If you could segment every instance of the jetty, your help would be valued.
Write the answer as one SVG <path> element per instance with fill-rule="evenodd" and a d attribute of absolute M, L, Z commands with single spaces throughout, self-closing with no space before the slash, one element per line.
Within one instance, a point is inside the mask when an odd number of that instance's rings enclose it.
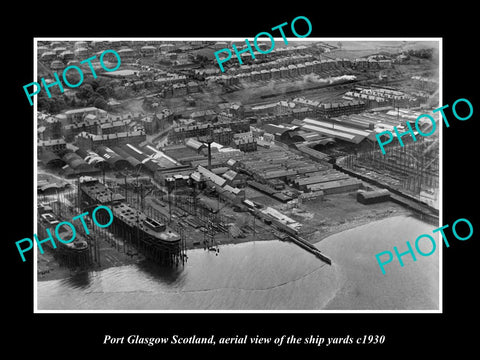
<path fill-rule="evenodd" d="M 330 258 L 320 252 L 320 250 L 318 249 L 313 245 L 305 239 L 297 235 L 293 236 L 291 235 L 287 235 L 289 236 L 285 239 L 292 241 L 293 242 L 304 249 L 315 255 L 316 257 L 330 265 L 331 265 L 332 262 Z"/>

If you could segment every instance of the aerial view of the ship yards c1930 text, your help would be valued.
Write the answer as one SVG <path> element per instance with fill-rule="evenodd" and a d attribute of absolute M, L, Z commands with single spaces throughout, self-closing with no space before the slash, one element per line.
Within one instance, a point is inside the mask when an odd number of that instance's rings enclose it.
<path fill-rule="evenodd" d="M 35 312 L 218 312 L 441 312 L 442 248 L 443 227 L 439 229 L 441 132 L 447 131 L 442 114 L 464 121 L 472 104 L 465 98 L 446 106 L 441 104 L 442 42 L 440 38 L 318 38 L 286 33 L 287 37 L 262 33 L 254 38 L 35 38 L 35 81 L 24 86 L 26 105 L 34 108 L 36 129 L 35 166 L 36 202 L 35 233 L 15 243 L 22 261 L 34 260 Z M 451 226 L 458 239 L 465 236 L 471 223 L 461 218 Z"/>

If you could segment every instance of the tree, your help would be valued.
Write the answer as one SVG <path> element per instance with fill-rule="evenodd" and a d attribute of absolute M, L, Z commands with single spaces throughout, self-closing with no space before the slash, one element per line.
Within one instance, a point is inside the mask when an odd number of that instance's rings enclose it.
<path fill-rule="evenodd" d="M 339 41 L 337 44 L 338 48 L 341 50 L 343 46 L 343 43 Z"/>
<path fill-rule="evenodd" d="M 96 98 L 93 103 L 93 106 L 99 109 L 107 110 L 108 109 L 108 105 L 106 101 L 101 97 L 100 96 Z"/>
<path fill-rule="evenodd" d="M 92 88 L 95 92 L 99 86 L 99 82 L 97 80 L 93 79 L 86 81 L 86 83 L 90 85 L 91 85 Z"/>
<path fill-rule="evenodd" d="M 76 95 L 77 95 L 78 98 L 83 100 L 87 100 L 91 97 L 94 92 L 94 91 L 91 85 L 89 84 L 83 84 L 80 88 Z"/>
<path fill-rule="evenodd" d="M 65 109 L 67 106 L 65 99 L 63 96 L 59 96 L 52 99 L 54 100 L 53 104 L 53 111 L 54 113 L 58 113 Z"/>
<path fill-rule="evenodd" d="M 39 97 L 38 100 L 38 105 L 39 109 L 53 114 L 58 113 L 66 108 L 66 104 L 67 105 L 63 96 L 56 96 L 51 98 Z"/>
<path fill-rule="evenodd" d="M 96 89 L 96 93 L 100 94 L 103 98 L 106 98 L 111 97 L 111 89 L 109 87 L 105 86 L 101 86 Z"/>
<path fill-rule="evenodd" d="M 38 100 L 38 108 L 40 111 L 44 111 L 48 113 L 51 113 L 50 108 L 50 100 L 45 97 L 40 97 L 39 95 Z"/>

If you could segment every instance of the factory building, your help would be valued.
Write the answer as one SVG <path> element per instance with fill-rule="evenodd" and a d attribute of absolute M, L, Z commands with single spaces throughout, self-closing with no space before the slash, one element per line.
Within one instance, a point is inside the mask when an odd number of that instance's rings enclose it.
<path fill-rule="evenodd" d="M 79 148 L 75 150 L 75 153 L 81 157 L 87 164 L 96 168 L 102 169 L 106 169 L 110 168 L 106 160 L 96 153 L 92 151 Z"/>
<path fill-rule="evenodd" d="M 75 136 L 75 145 L 81 148 L 88 149 L 95 149 L 101 146 L 109 146 L 120 145 L 130 143 L 137 144 L 142 142 L 146 140 L 146 134 L 142 129 L 137 131 L 133 131 L 99 135 L 90 134 L 85 132 L 80 133 Z"/>
<path fill-rule="evenodd" d="M 63 153 L 66 149 L 66 143 L 64 139 L 52 139 L 50 140 L 39 140 L 37 144 L 37 150 L 39 155 L 46 151 L 49 151 L 53 153 L 58 155 Z"/>
<path fill-rule="evenodd" d="M 140 52 L 143 57 L 154 57 L 156 53 L 157 49 L 153 46 L 147 45 L 148 46 L 143 46 L 140 48 Z"/>
<path fill-rule="evenodd" d="M 104 158 L 109 165 L 111 169 L 120 170 L 132 167 L 130 163 L 124 158 L 122 157 L 110 148 L 106 146 L 101 145 L 96 149 L 96 153 L 103 158 Z"/>
<path fill-rule="evenodd" d="M 64 162 L 65 161 L 66 165 L 62 168 L 61 172 L 64 177 L 71 178 L 80 176 L 91 175 L 89 176 L 97 175 L 101 173 L 101 169 L 95 167 L 86 163 L 84 159 L 79 155 L 75 152 L 67 152 L 63 157 Z"/>
<path fill-rule="evenodd" d="M 221 121 L 213 123 L 196 123 L 195 125 L 181 126 L 177 126 L 170 131 L 168 135 L 169 142 L 176 143 L 182 142 L 186 139 L 191 138 L 197 138 L 201 136 L 205 136 L 210 135 L 217 139 L 213 141 L 221 140 L 222 143 L 228 143 L 224 141 L 227 137 L 231 140 L 230 136 L 236 133 L 242 133 L 249 132 L 250 128 L 249 120 L 243 120 L 233 119 L 229 121 Z M 227 130 L 214 131 L 219 129 L 225 129 Z"/>
<path fill-rule="evenodd" d="M 361 190 L 357 191 L 357 201 L 363 204 L 372 204 L 376 203 L 383 202 L 390 200 L 390 193 L 388 190 L 384 189 L 378 189 L 380 190 L 372 191 L 365 191 Z"/>
<path fill-rule="evenodd" d="M 294 123 L 299 125 L 302 130 L 311 132 L 315 132 L 326 137 L 339 141 L 355 145 L 355 148 L 371 147 L 376 141 L 376 132 L 373 130 L 365 130 L 350 126 L 350 124 L 346 123 L 333 122 L 328 120 L 323 120 L 306 118 L 301 121 Z"/>
<path fill-rule="evenodd" d="M 57 154 L 49 150 L 43 150 L 42 153 L 39 153 L 38 157 L 41 162 L 45 167 L 50 168 L 60 168 L 66 165 L 66 162 Z"/>
<path fill-rule="evenodd" d="M 93 107 L 85 107 L 87 108 L 82 108 L 71 110 L 66 111 L 63 113 L 66 119 L 67 123 L 71 123 L 83 121 L 86 116 L 89 115 L 93 115 L 99 118 L 103 118 L 107 117 L 107 111 Z"/>

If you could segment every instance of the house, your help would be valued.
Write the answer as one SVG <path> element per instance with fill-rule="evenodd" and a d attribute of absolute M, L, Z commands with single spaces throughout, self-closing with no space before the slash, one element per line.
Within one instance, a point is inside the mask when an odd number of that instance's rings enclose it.
<path fill-rule="evenodd" d="M 100 128 L 101 126 L 98 120 L 86 120 L 76 123 L 68 124 L 63 127 L 63 135 L 68 142 L 72 142 L 76 135 L 82 132 L 87 132 L 93 134 L 100 134 L 101 132 Z"/>
<path fill-rule="evenodd" d="M 142 46 L 140 49 L 140 53 L 145 57 L 154 57 L 156 52 L 156 48 L 153 46 L 145 45 L 147 46 Z"/>
<path fill-rule="evenodd" d="M 199 92 L 199 87 L 198 83 L 194 81 L 191 81 L 187 83 L 187 87 L 188 93 L 194 93 Z"/>
<path fill-rule="evenodd" d="M 233 139 L 236 146 L 236 148 L 243 152 L 247 152 L 256 151 L 257 149 L 257 140 L 252 137 L 243 137 L 239 138 Z"/>
<path fill-rule="evenodd" d="M 125 48 L 117 51 L 118 54 L 122 60 L 131 60 L 136 57 L 136 55 L 135 51 L 129 48 Z"/>
<path fill-rule="evenodd" d="M 100 126 L 101 132 L 99 133 L 104 134 L 110 134 L 120 132 L 124 132 L 128 130 L 128 124 L 131 122 L 128 120 L 115 120 L 117 121 L 106 122 L 101 124 Z M 85 130 L 86 131 L 92 133 L 91 131 Z"/>
<path fill-rule="evenodd" d="M 99 135 L 90 134 L 85 132 L 78 134 L 75 138 L 75 145 L 83 149 L 95 149 L 101 146 L 110 146 L 123 145 L 129 143 L 133 144 L 137 144 L 142 142 L 146 140 L 146 132 L 139 130 L 135 131 L 123 132 L 109 134 Z"/>
<path fill-rule="evenodd" d="M 196 121 L 205 122 L 213 120 L 215 118 L 216 114 L 213 110 L 200 110 L 202 111 L 197 111 L 193 112 L 190 114 L 190 118 Z"/>
<path fill-rule="evenodd" d="M 179 83 L 175 83 L 172 87 L 173 92 L 173 96 L 183 96 L 187 94 L 187 87 L 185 84 Z"/>
<path fill-rule="evenodd" d="M 53 139 L 51 140 L 39 140 L 37 144 L 38 154 L 41 155 L 44 151 L 49 151 L 57 155 L 62 153 L 65 152 L 66 148 L 66 143 L 64 139 Z"/>
<path fill-rule="evenodd" d="M 100 118 L 104 118 L 107 117 L 107 111 L 93 107 L 85 107 L 87 108 L 82 108 L 71 110 L 65 111 L 64 114 L 66 117 L 68 123 L 78 122 L 83 120 L 85 116 L 91 114 L 95 115 Z"/>

